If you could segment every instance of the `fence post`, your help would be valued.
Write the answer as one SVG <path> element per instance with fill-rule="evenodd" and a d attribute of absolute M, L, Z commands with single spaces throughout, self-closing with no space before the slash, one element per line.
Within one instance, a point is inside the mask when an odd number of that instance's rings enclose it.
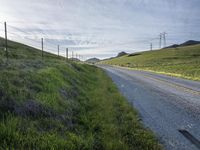
<path fill-rule="evenodd" d="M 74 55 L 73 50 L 72 52 L 72 62 L 74 58 L 73 59 Z"/>
<path fill-rule="evenodd" d="M 8 47 L 7 34 L 7 26 L 6 22 L 4 22 L 5 30 L 5 43 L 6 57 L 8 61 Z"/>
<path fill-rule="evenodd" d="M 58 46 L 58 58 L 59 56 L 59 44 Z"/>
<path fill-rule="evenodd" d="M 66 48 L 66 60 L 68 60 L 68 48 Z"/>
<path fill-rule="evenodd" d="M 43 42 L 43 38 L 41 38 L 41 42 L 42 50 L 42 61 L 43 59 L 44 55 Z"/>

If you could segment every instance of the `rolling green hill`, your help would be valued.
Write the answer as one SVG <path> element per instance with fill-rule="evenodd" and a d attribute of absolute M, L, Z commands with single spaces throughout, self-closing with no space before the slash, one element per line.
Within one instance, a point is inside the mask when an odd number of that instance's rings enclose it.
<path fill-rule="evenodd" d="M 45 52 L 43 61 L 41 57 L 41 51 L 22 44 L 9 41 L 9 58 L 7 62 L 4 49 L 4 40 L 0 38 L 0 149 L 47 149 L 88 150 L 92 149 L 96 150 L 111 149 L 117 150 L 136 149 L 159 149 L 161 148 L 153 134 L 142 126 L 139 121 L 137 114 L 118 91 L 110 79 L 102 70 L 90 65 L 82 64 L 63 60 L 65 59 Z"/>
<path fill-rule="evenodd" d="M 200 80 L 200 45 L 194 45 L 192 46 L 187 46 L 174 48 L 170 48 L 152 51 L 148 51 L 139 53 L 136 53 L 124 56 L 106 60 L 105 61 L 101 61 L 100 63 L 112 65 L 119 65 L 117 66 L 127 67 L 135 69 L 151 71 L 170 75 L 175 76 L 186 78 L 194 80 Z"/>
<path fill-rule="evenodd" d="M 100 61 L 100 59 L 96 58 L 91 58 L 85 61 L 85 62 L 89 63 L 94 64 Z"/>

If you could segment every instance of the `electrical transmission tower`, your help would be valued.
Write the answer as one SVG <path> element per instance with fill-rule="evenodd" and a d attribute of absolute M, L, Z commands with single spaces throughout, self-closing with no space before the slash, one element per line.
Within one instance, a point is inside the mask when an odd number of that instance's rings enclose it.
<path fill-rule="evenodd" d="M 162 33 L 160 33 L 159 38 L 159 46 L 161 49 L 162 43 Z"/>
<path fill-rule="evenodd" d="M 159 36 L 159 44 L 160 50 L 162 47 L 166 47 L 166 34 L 168 33 L 164 32 L 162 33 L 160 33 Z M 162 42 L 163 40 L 163 44 L 162 46 Z"/>
<path fill-rule="evenodd" d="M 163 35 L 164 47 L 166 47 L 166 34 L 168 33 L 164 32 Z"/>

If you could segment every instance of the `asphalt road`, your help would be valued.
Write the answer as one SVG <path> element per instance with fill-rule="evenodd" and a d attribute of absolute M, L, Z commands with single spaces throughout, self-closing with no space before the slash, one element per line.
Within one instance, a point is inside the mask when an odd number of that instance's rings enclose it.
<path fill-rule="evenodd" d="M 142 121 L 146 127 L 150 128 L 156 135 L 160 141 L 164 146 L 168 150 L 196 150 L 200 149 L 200 86 L 200 82 L 187 80 L 143 71 L 138 71 L 115 67 L 107 66 L 98 66 L 100 67 L 106 70 L 106 71 L 111 78 L 118 87 L 121 92 L 128 100 L 138 111 Z"/>

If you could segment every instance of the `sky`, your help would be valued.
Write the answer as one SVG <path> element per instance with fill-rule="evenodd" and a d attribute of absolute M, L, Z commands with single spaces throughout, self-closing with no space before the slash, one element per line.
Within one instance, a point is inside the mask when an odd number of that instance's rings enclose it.
<path fill-rule="evenodd" d="M 200 40 L 200 16 L 200 0 L 0 0 L 0 36 L 4 36 L 4 23 L 6 20 L 8 27 L 8 38 L 17 41 L 36 47 L 41 48 L 40 44 L 41 38 L 44 38 L 44 46 L 45 50 L 55 53 L 57 52 L 57 45 L 60 45 L 60 50 L 62 55 L 65 55 L 65 48 L 69 48 L 70 53 L 73 52 L 81 55 L 81 59 L 87 59 L 93 57 L 97 57 L 101 59 L 115 56 L 119 52 L 124 51 L 131 53 L 150 49 L 150 43 L 152 43 L 154 49 L 159 49 L 159 33 L 167 32 L 166 37 L 167 45 L 184 42 L 187 40 Z"/>

